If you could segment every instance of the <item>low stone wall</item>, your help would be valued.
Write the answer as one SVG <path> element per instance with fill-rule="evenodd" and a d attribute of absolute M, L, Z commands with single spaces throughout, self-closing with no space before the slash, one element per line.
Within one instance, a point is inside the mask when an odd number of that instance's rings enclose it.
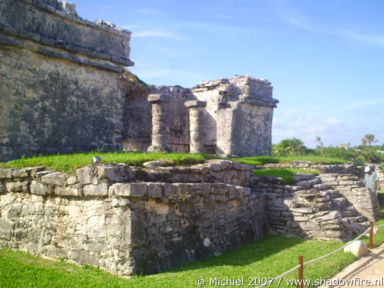
<path fill-rule="evenodd" d="M 0 246 L 27 251 L 34 254 L 55 258 L 60 257 L 73 262 L 95 266 L 119 275 L 126 275 L 158 272 L 180 264 L 215 255 L 251 242 L 265 235 L 264 230 L 265 200 L 263 195 L 252 194 L 250 188 L 221 183 L 213 177 L 210 183 L 185 183 L 137 182 L 136 175 L 152 171 L 131 167 L 125 164 L 90 165 L 77 170 L 75 175 L 44 170 L 45 167 L 17 169 L 0 169 Z M 223 170 L 213 170 L 221 166 L 221 162 L 202 165 L 208 174 L 218 173 Z M 247 171 L 248 167 L 239 165 Z"/>
<path fill-rule="evenodd" d="M 158 167 L 154 169 L 150 169 L 139 167 L 135 167 L 118 163 L 94 166 L 92 165 L 77 169 L 76 173 L 80 184 L 96 184 L 106 182 L 134 182 L 139 181 L 143 182 L 190 183 L 223 183 L 247 187 L 249 187 L 251 182 L 252 166 L 242 164 L 235 162 L 224 160 L 209 160 L 208 163 L 194 165 L 185 167 L 181 166 L 177 167 Z"/>
<path fill-rule="evenodd" d="M 180 264 L 215 255 L 249 243 L 269 233 L 287 236 L 321 239 L 347 240 L 364 230 L 371 219 L 377 219 L 379 210 L 376 195 L 363 187 L 359 177 L 352 173 L 357 167 L 329 167 L 328 171 L 340 171 L 341 173 L 322 173 L 318 176 L 297 174 L 292 185 L 284 185 L 279 178 L 268 176 L 259 177 L 251 176 L 252 167 L 222 160 L 212 160 L 207 163 L 185 167 L 160 167 L 151 169 L 115 163 L 90 165 L 77 169 L 75 175 L 65 173 L 49 171 L 43 167 L 16 169 L 0 169 L 0 247 L 7 247 L 53 258 L 62 257 L 68 261 L 95 266 L 119 275 L 144 274 L 159 272 Z"/>
<path fill-rule="evenodd" d="M 323 173 L 318 176 L 303 174 L 296 174 L 293 185 L 284 185 L 279 178 L 270 176 L 252 177 L 252 191 L 265 193 L 267 198 L 267 205 L 266 210 L 269 228 L 271 233 L 279 235 L 321 239 L 333 239 L 348 240 L 368 227 L 368 220 L 374 220 L 380 218 L 378 201 L 376 195 L 363 186 L 360 177 L 350 174 Z M 346 172 L 357 171 L 355 167 L 347 165 L 337 165 L 323 170 Z"/>

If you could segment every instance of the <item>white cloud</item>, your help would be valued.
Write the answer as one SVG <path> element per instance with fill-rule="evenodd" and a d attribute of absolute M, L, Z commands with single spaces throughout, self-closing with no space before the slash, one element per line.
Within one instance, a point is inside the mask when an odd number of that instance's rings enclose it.
<path fill-rule="evenodd" d="M 312 33 L 319 34 L 325 34 L 329 35 L 338 36 L 349 40 L 362 45 L 366 45 L 384 48 L 384 34 L 377 34 L 349 29 L 349 30 L 327 27 L 315 23 L 308 15 L 300 14 L 299 13 L 290 11 L 291 12 L 285 12 L 282 17 L 284 21 L 295 27 Z"/>
<path fill-rule="evenodd" d="M 363 101 L 352 103 L 349 104 L 338 108 L 331 112 L 336 113 L 348 111 L 355 110 L 363 107 L 372 106 L 384 103 L 384 97 L 380 97 L 382 98 L 375 98 Z"/>
<path fill-rule="evenodd" d="M 342 122 L 340 119 L 333 117 L 329 117 L 325 119 L 324 118 L 324 122 L 329 125 L 332 126 L 337 126 L 343 124 L 343 120 Z"/>
<path fill-rule="evenodd" d="M 166 30 L 152 29 L 154 30 L 140 30 L 132 32 L 132 37 L 141 38 L 162 38 L 180 41 L 187 42 L 188 42 L 188 39 L 183 36 L 182 36 L 175 32 Z"/>
<path fill-rule="evenodd" d="M 364 33 L 356 31 L 349 30 L 347 31 L 337 31 L 336 33 L 349 39 L 364 45 L 368 45 L 382 47 L 384 48 L 384 35 L 382 34 L 372 34 Z"/>
<path fill-rule="evenodd" d="M 321 137 L 325 145 L 333 144 L 334 145 L 346 142 L 351 142 L 351 140 L 347 141 L 347 139 L 350 139 L 355 132 L 342 120 L 336 117 L 332 116 L 325 117 L 321 115 L 309 114 L 309 111 L 297 111 L 294 113 L 290 113 L 282 112 L 281 116 L 278 114 L 273 124 L 273 143 L 277 143 L 281 140 L 295 137 L 303 140 L 306 146 L 311 147 L 315 147 L 317 144 L 315 140 L 316 135 Z"/>

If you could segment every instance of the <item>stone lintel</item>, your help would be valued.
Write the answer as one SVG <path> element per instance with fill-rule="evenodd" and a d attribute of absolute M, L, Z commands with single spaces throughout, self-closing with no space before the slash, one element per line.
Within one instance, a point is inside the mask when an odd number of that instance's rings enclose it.
<path fill-rule="evenodd" d="M 205 101 L 193 100 L 189 100 L 184 103 L 185 107 L 190 108 L 199 108 L 206 107 L 206 103 Z"/>
<path fill-rule="evenodd" d="M 240 103 L 246 103 L 252 105 L 268 107 L 272 107 L 273 108 L 277 107 L 277 103 L 279 103 L 279 101 L 275 99 L 269 99 L 257 98 L 253 99 L 249 98 L 241 101 Z"/>
<path fill-rule="evenodd" d="M 166 94 L 156 93 L 151 93 L 150 95 L 149 93 L 147 100 L 150 102 L 154 103 L 169 102 L 169 99 L 167 95 Z"/>

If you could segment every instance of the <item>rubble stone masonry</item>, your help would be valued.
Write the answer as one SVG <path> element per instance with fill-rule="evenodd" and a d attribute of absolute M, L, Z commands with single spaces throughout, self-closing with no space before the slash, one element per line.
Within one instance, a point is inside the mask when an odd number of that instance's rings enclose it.
<path fill-rule="evenodd" d="M 61 257 L 67 261 L 95 266 L 119 275 L 156 273 L 180 264 L 219 254 L 244 245 L 262 237 L 268 233 L 305 238 L 347 240 L 366 228 L 369 220 L 378 218 L 377 198 L 361 185 L 360 178 L 353 173 L 361 169 L 351 165 L 317 166 L 322 173 L 318 176 L 303 174 L 296 175 L 293 185 L 283 185 L 280 178 L 251 176 L 253 167 L 225 160 L 211 160 L 207 163 L 184 167 L 161 167 L 153 168 L 133 167 L 126 164 L 111 163 L 90 165 L 77 169 L 75 174 L 50 171 L 43 167 L 14 169 L 0 169 L 0 246 L 16 249 L 51 258 Z"/>
<path fill-rule="evenodd" d="M 1 0 L 0 6 L 0 161 L 38 154 L 78 151 L 101 149 L 109 150 L 121 147 L 124 94 L 120 87 L 119 82 L 125 66 L 134 65 L 129 59 L 129 49 L 130 32 L 120 30 L 105 22 L 93 23 L 78 17 L 73 5 L 52 0 L 33 1 L 29 0 Z"/>

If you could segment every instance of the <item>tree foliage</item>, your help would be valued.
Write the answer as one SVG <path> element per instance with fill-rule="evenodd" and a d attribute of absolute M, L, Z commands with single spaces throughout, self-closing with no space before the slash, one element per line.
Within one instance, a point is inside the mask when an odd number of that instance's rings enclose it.
<path fill-rule="evenodd" d="M 372 143 L 377 142 L 377 140 L 375 140 L 375 138 L 374 134 L 368 134 L 364 135 L 364 136 L 361 141 L 361 145 L 364 146 L 372 146 Z"/>
<path fill-rule="evenodd" d="M 306 153 L 308 149 L 307 148 L 302 140 L 297 138 L 294 138 L 290 139 L 286 139 L 275 145 L 273 145 L 272 150 L 272 154 L 278 156 L 298 155 L 302 155 Z"/>

